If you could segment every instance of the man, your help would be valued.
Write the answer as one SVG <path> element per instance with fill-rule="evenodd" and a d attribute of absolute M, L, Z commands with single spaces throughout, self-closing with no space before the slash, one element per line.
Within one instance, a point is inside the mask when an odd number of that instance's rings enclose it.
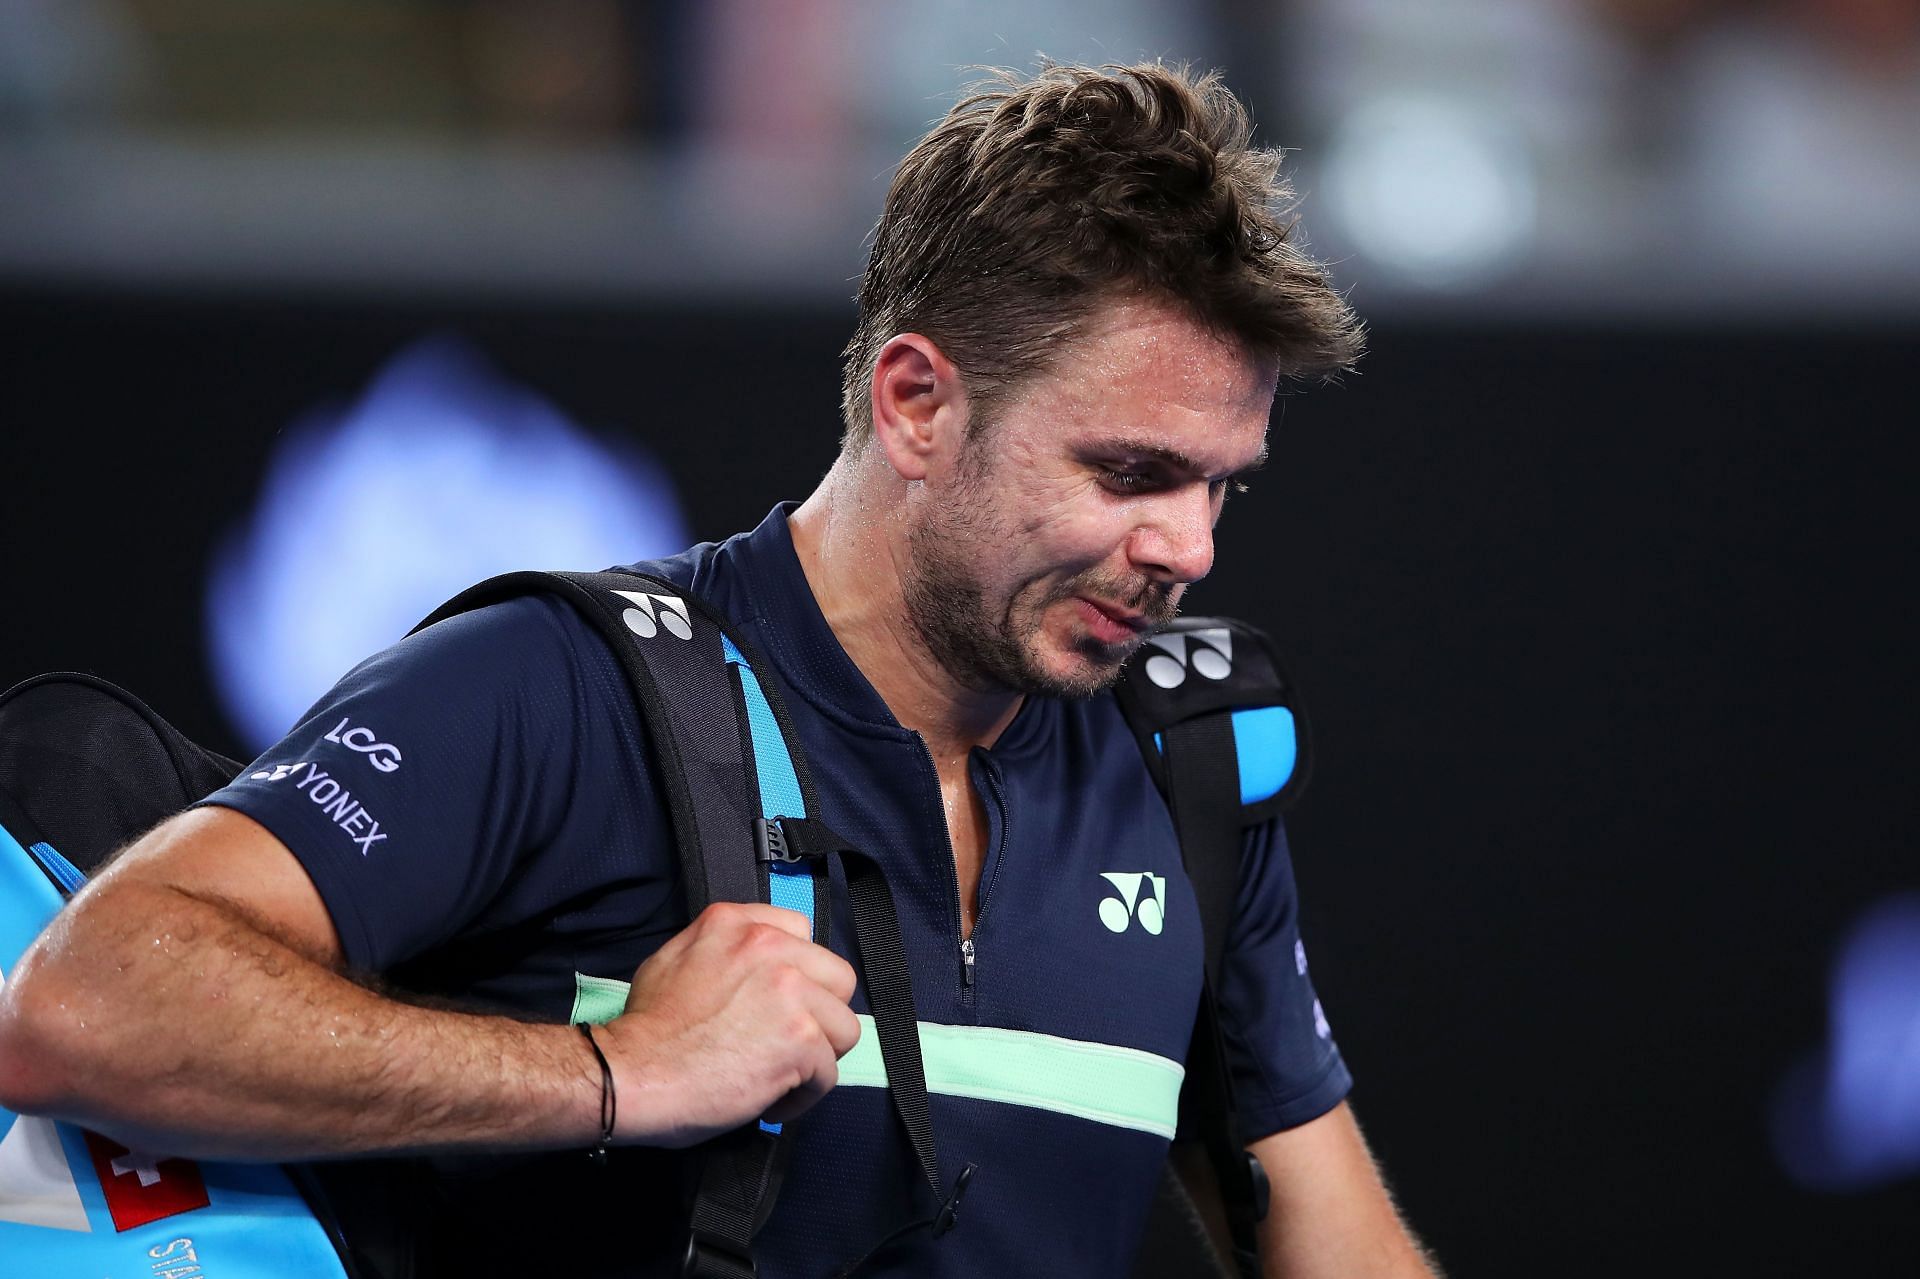
<path fill-rule="evenodd" d="M 888 194 L 847 355 L 842 453 L 813 495 L 747 534 L 667 560 L 659 570 L 717 606 L 769 659 L 813 768 L 824 817 L 886 866 L 911 971 L 945 1180 L 973 1164 L 961 1225 L 936 1238 L 927 1194 L 875 1078 L 840 1075 L 862 1033 L 844 918 L 825 949 L 794 914 L 766 905 L 715 906 L 688 922 L 649 754 L 612 653 L 559 602 L 528 598 L 445 621 L 360 665 L 241 779 L 139 841 L 69 908 L 20 964 L 0 1006 L 0 1104 L 80 1121 L 148 1151 L 286 1161 L 411 1153 L 431 1156 L 431 1184 L 394 1192 L 430 1272 L 669 1273 L 686 1238 L 672 1151 L 763 1117 L 798 1121 L 787 1183 L 757 1249 L 763 1273 L 1125 1273 L 1163 1160 L 1202 968 L 1197 914 L 1167 812 L 1105 687 L 1213 560 L 1212 529 L 1235 478 L 1261 462 L 1276 379 L 1332 372 L 1358 355 L 1358 325 L 1281 223 L 1275 155 L 1250 149 L 1243 111 L 1217 80 L 1153 66 L 1103 72 L 1057 65 L 962 101 L 906 158 Z M 1429 1274 L 1398 1221 L 1343 1100 L 1349 1082 L 1307 981 L 1285 839 L 1272 824 L 1251 832 L 1221 997 L 1248 1141 L 1273 1185 L 1262 1262 L 1274 1277 Z M 1156 928 L 1100 916 L 1110 871 L 1165 881 Z M 607 1090 L 591 1048 L 563 1022 L 599 1020 L 621 1147 L 602 1169 L 579 1156 L 598 1139 Z"/>

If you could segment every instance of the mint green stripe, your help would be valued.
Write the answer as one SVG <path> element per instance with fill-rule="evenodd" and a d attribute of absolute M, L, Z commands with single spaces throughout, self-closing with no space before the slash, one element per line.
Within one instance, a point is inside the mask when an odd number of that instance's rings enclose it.
<path fill-rule="evenodd" d="M 1139 1050 L 994 1027 L 955 1026 L 923 1022 L 918 1025 L 928 1092 L 1031 1107 L 1172 1138 L 1176 1127 L 1178 1095 L 1185 1068 L 1178 1062 Z M 862 1013 L 860 1042 L 839 1061 L 839 1083 L 843 1086 L 885 1087 L 887 1079 L 872 1018 Z"/>
<path fill-rule="evenodd" d="M 630 986 L 628 982 L 615 979 L 595 977 L 576 972 L 576 994 L 570 1018 L 573 1024 L 585 1023 L 604 1024 L 624 1012 Z"/>
<path fill-rule="evenodd" d="M 1040 1109 L 1172 1139 L 1175 1132 L 1179 1089 L 1185 1072 L 1181 1063 L 1141 1050 L 992 1027 L 958 1026 L 919 1022 L 919 1035 L 928 1092 Z M 887 1077 L 872 1016 L 860 1014 L 861 1038 L 839 1062 L 839 1085 L 855 1087 L 886 1087 Z M 628 982 L 577 974 L 573 1020 L 604 1023 L 624 1011 Z"/>

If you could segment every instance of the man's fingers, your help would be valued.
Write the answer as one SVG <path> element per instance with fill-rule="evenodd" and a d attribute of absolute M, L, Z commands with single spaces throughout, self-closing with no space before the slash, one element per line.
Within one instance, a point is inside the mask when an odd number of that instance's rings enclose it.
<path fill-rule="evenodd" d="M 773 1122 L 782 1122 L 797 1117 L 815 1104 L 836 1086 L 838 1078 L 837 1062 L 823 1043 L 812 1064 L 812 1068 L 802 1083 L 774 1102 L 767 1110 L 764 1117 Z"/>
<path fill-rule="evenodd" d="M 625 1014 L 609 1025 L 609 1032 L 626 1041 L 639 1059 L 668 1062 L 673 1085 L 668 1112 L 633 1129 L 695 1135 L 725 1129 L 760 1114 L 776 1122 L 804 1112 L 838 1082 L 838 1059 L 860 1040 L 860 1022 L 848 1006 L 857 984 L 850 963 L 811 940 L 809 922 L 799 913 L 761 903 L 712 905 L 637 971 Z"/>
<path fill-rule="evenodd" d="M 852 966 L 827 948 L 810 943 L 803 949 L 797 950 L 790 961 L 810 981 L 831 995 L 842 1005 L 850 1001 L 854 992 L 856 979 Z"/>
<path fill-rule="evenodd" d="M 755 924 L 772 926 L 802 941 L 811 941 L 811 926 L 805 918 L 795 911 L 765 903 L 714 903 L 705 910 L 696 922 L 705 926 L 725 929 L 744 928 Z"/>
<path fill-rule="evenodd" d="M 846 1055 L 857 1043 L 861 1034 L 861 1025 L 858 1018 L 844 1002 L 834 1002 L 821 1015 L 820 1024 L 827 1037 L 836 1060 Z"/>
<path fill-rule="evenodd" d="M 809 922 L 796 911 L 761 903 L 739 904 L 712 905 L 702 916 L 703 921 L 718 910 L 728 912 L 715 918 L 714 925 L 735 936 L 745 933 L 744 940 L 753 941 L 752 934 L 744 931 L 759 927 L 769 927 L 802 944 L 790 947 L 783 946 L 769 953 L 769 957 L 792 965 L 811 981 L 832 993 L 843 1003 L 851 1000 L 857 979 L 851 965 L 827 948 L 813 943 Z"/>

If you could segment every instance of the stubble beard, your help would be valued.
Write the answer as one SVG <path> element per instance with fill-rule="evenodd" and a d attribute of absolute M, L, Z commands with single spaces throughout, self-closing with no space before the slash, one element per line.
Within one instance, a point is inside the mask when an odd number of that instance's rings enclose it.
<path fill-rule="evenodd" d="M 903 591 L 908 620 L 934 660 L 964 687 L 982 691 L 1001 690 L 1067 699 L 1088 699 L 1114 684 L 1139 641 L 1115 647 L 1083 635 L 1073 648 L 1083 660 L 1072 673 L 1058 673 L 1042 665 L 1039 649 L 1047 611 L 1053 603 L 1081 596 L 1121 605 L 1147 616 L 1156 626 L 1170 621 L 1178 612 L 1171 588 L 1140 577 L 1120 582 L 1090 569 L 1042 592 L 1037 582 L 1016 590 L 996 616 L 990 613 L 981 577 L 974 565 L 981 554 L 1018 544 L 1015 535 L 993 527 L 981 502 L 977 475 L 954 492 L 945 517 L 921 521 L 907 535 L 912 564 Z"/>

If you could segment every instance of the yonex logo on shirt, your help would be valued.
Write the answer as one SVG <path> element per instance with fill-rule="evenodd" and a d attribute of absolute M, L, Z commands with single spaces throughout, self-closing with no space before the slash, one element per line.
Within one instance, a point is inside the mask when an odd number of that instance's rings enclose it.
<path fill-rule="evenodd" d="M 613 591 L 634 605 L 623 612 L 622 619 L 627 628 L 642 638 L 654 638 L 662 628 L 682 640 L 691 640 L 692 630 L 686 601 L 679 597 L 638 592 Z"/>
<path fill-rule="evenodd" d="M 1149 935 L 1159 935 L 1164 927 L 1166 878 L 1144 872 L 1123 873 L 1111 872 L 1100 875 L 1119 893 L 1119 897 L 1104 897 L 1098 905 L 1099 919 L 1110 932 L 1123 933 L 1135 919 Z M 1151 884 L 1151 892 L 1143 897 L 1141 891 L 1143 884 Z"/>
<path fill-rule="evenodd" d="M 1184 683 L 1190 670 L 1207 679 L 1218 681 L 1226 678 L 1232 671 L 1232 634 L 1227 628 L 1209 628 L 1200 630 L 1153 636 L 1147 640 L 1147 646 L 1158 651 L 1148 654 L 1143 669 L 1149 679 L 1160 688 L 1173 689 Z"/>
<path fill-rule="evenodd" d="M 328 772 L 309 762 L 304 761 L 249 773 L 249 780 L 277 782 L 285 779 L 304 767 L 307 771 L 303 778 L 295 782 L 295 787 L 314 803 L 359 845 L 362 857 L 368 855 L 374 843 L 388 838 L 364 806 L 354 799 L 351 792 Z"/>

